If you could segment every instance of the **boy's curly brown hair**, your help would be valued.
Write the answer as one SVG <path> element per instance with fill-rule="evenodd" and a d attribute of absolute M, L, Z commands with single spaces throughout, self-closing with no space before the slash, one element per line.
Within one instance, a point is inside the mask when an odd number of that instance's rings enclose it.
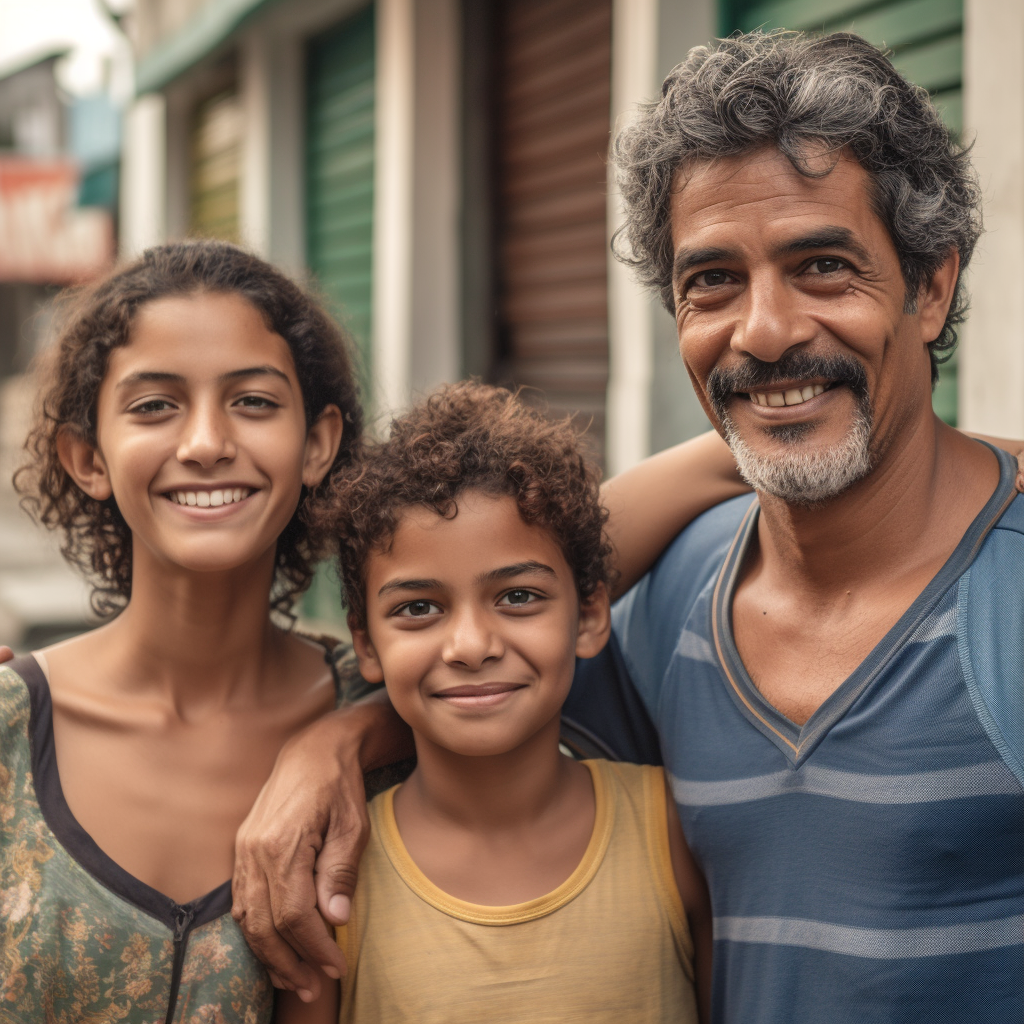
<path fill-rule="evenodd" d="M 193 240 L 158 246 L 91 286 L 64 294 L 59 303 L 60 328 L 57 341 L 42 362 L 43 384 L 39 412 L 25 445 L 29 460 L 15 473 L 14 482 L 27 512 L 48 528 L 63 531 L 63 557 L 93 581 L 92 607 L 99 616 L 109 617 L 120 611 L 131 597 L 132 535 L 113 498 L 101 502 L 84 493 L 65 470 L 58 456 L 57 437 L 69 429 L 95 446 L 97 398 L 112 350 L 129 343 L 138 308 L 160 298 L 202 292 L 239 294 L 260 311 L 270 329 L 285 339 L 291 351 L 303 397 L 307 426 L 315 422 L 328 404 L 338 405 L 344 419 L 343 437 L 335 461 L 317 492 L 326 490 L 332 476 L 349 463 L 360 442 L 363 422 L 349 339 L 313 297 L 265 261 L 226 242 Z M 286 613 L 294 597 L 309 585 L 321 552 L 303 517 L 311 496 L 304 487 L 299 506 L 278 540 L 273 605 Z"/>
<path fill-rule="evenodd" d="M 388 549 L 405 508 L 424 505 L 446 519 L 458 515 L 457 497 L 470 488 L 513 498 L 524 521 L 550 530 L 571 568 L 580 598 L 588 598 L 601 583 L 609 582 L 611 549 L 603 533 L 607 514 L 599 501 L 599 471 L 583 452 L 581 437 L 568 420 L 550 421 L 507 390 L 474 382 L 443 386 L 421 404 L 392 422 L 388 440 L 364 446 L 356 463 L 335 477 L 311 514 L 320 530 L 333 535 L 339 545 L 340 573 L 352 623 L 359 628 L 366 625 L 365 570 L 371 551 Z"/>

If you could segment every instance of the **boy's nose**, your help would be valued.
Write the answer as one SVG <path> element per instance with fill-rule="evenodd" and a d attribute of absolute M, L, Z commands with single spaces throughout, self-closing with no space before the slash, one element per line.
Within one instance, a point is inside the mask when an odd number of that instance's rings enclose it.
<path fill-rule="evenodd" d="M 442 657 L 447 664 L 474 670 L 481 668 L 487 661 L 501 657 L 504 652 L 504 645 L 499 634 L 492 628 L 486 613 L 477 609 L 464 609 L 451 616 L 449 628 L 445 641 Z"/>
<path fill-rule="evenodd" d="M 196 463 L 205 468 L 211 467 L 221 460 L 234 458 L 236 450 L 226 418 L 216 409 L 196 406 L 187 417 L 177 450 L 178 461 Z"/>

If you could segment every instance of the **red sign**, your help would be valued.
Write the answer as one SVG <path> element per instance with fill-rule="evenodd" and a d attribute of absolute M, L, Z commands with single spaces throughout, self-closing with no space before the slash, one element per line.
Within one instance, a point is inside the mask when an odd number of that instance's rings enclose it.
<path fill-rule="evenodd" d="M 80 281 L 96 275 L 110 266 L 114 257 L 113 219 L 105 209 L 76 207 L 78 175 L 75 165 L 65 161 L 46 161 L 0 157 L 0 281 L 64 284 Z"/>

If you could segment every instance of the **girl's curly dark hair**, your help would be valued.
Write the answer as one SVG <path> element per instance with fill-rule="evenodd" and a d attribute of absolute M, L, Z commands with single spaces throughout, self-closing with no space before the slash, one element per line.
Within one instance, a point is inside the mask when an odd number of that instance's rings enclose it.
<path fill-rule="evenodd" d="M 95 445 L 97 399 L 112 349 L 128 344 L 138 308 L 159 298 L 203 291 L 241 295 L 260 311 L 270 329 L 285 339 L 291 351 L 303 397 L 307 426 L 315 422 L 328 404 L 339 406 L 345 426 L 337 457 L 317 492 L 326 489 L 332 476 L 349 463 L 362 435 L 362 416 L 349 339 L 313 297 L 265 261 L 231 244 L 215 241 L 186 241 L 154 247 L 96 284 L 63 294 L 58 305 L 61 326 L 57 342 L 43 359 L 44 379 L 38 415 L 24 447 L 30 458 L 13 476 L 25 510 L 47 528 L 63 530 L 62 552 L 66 560 L 93 580 L 91 603 L 96 614 L 108 618 L 123 609 L 131 595 L 132 535 L 113 498 L 101 502 L 85 494 L 68 474 L 58 458 L 57 437 L 68 429 Z M 312 495 L 303 490 L 302 500 L 278 541 L 273 605 L 283 612 L 309 583 L 321 553 L 305 522 L 304 513 Z"/>
<path fill-rule="evenodd" d="M 392 422 L 388 440 L 364 447 L 357 462 L 337 475 L 309 513 L 323 533 L 333 535 L 338 543 L 340 573 L 351 618 L 358 627 L 366 625 L 365 570 L 371 551 L 388 549 L 404 509 L 422 505 L 447 519 L 458 515 L 457 497 L 470 488 L 513 498 L 524 521 L 550 530 L 568 561 L 581 599 L 591 596 L 599 584 L 610 580 L 610 547 L 603 533 L 607 514 L 599 500 L 599 471 L 583 452 L 581 438 L 568 419 L 551 422 L 507 390 L 469 381 L 442 387 L 420 405 Z"/>

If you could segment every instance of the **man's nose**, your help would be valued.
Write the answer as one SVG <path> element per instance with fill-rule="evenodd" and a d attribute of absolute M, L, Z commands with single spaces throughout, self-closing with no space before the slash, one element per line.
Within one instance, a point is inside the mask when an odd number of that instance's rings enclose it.
<path fill-rule="evenodd" d="M 193 406 L 185 420 L 177 451 L 178 460 L 183 463 L 195 463 L 205 468 L 210 468 L 220 461 L 235 458 L 236 446 L 231 433 L 229 418 L 216 403 L 199 402 Z"/>
<path fill-rule="evenodd" d="M 504 652 L 504 644 L 485 610 L 473 606 L 455 610 L 450 616 L 442 657 L 446 664 L 477 671 L 489 660 L 500 658 Z"/>
<path fill-rule="evenodd" d="M 787 352 L 795 347 L 813 340 L 815 329 L 814 322 L 801 307 L 799 295 L 776 274 L 765 273 L 752 276 L 747 289 L 745 303 L 732 335 L 730 346 L 737 354 L 751 356 L 768 363 L 776 362 Z"/>

